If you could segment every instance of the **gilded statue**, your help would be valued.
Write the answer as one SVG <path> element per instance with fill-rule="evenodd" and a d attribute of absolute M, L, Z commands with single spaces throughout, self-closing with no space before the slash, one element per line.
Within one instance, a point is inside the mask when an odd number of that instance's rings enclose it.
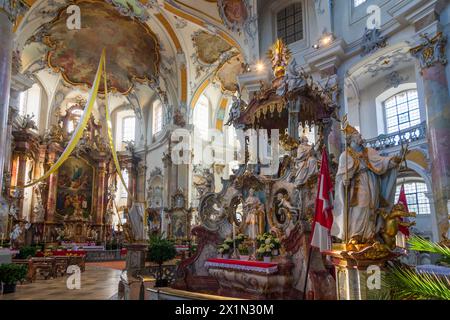
<path fill-rule="evenodd" d="M 268 56 L 270 58 L 275 77 L 283 77 L 285 74 L 288 65 L 291 58 L 291 54 L 290 50 L 284 43 L 281 39 L 277 39 L 273 46 L 269 49 Z"/>
<path fill-rule="evenodd" d="M 353 244 L 364 244 L 373 243 L 383 224 L 382 218 L 377 213 L 378 209 L 385 207 L 389 210 L 389 204 L 394 202 L 397 173 L 401 158 L 397 156 L 382 157 L 375 149 L 365 147 L 360 133 L 347 123 L 343 130 L 345 134 L 347 147 L 340 157 L 336 176 L 334 208 L 333 212 L 334 218 L 331 235 Z"/>
<path fill-rule="evenodd" d="M 402 203 L 397 203 L 399 204 L 394 205 L 392 209 L 389 213 L 381 208 L 379 212 L 384 221 L 384 224 L 381 230 L 381 236 L 383 239 L 385 245 L 391 250 L 395 249 L 396 245 L 396 236 L 399 230 L 399 226 L 408 227 L 415 226 L 415 222 L 408 222 L 400 220 L 401 218 L 408 217 L 415 217 L 416 213 L 412 212 L 408 212 L 405 207 Z"/>

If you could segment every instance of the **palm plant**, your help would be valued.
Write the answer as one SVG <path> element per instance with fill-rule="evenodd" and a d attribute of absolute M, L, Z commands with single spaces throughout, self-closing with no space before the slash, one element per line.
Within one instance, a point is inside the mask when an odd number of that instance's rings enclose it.
<path fill-rule="evenodd" d="M 438 275 L 427 272 L 418 272 L 405 264 L 395 263 L 390 266 L 384 283 L 391 288 L 391 296 L 393 299 L 408 300 L 450 300 L 450 277 Z M 408 241 L 411 250 L 422 252 L 436 253 L 442 255 L 444 264 L 450 262 L 450 248 L 427 240 L 419 237 L 413 237 Z"/>

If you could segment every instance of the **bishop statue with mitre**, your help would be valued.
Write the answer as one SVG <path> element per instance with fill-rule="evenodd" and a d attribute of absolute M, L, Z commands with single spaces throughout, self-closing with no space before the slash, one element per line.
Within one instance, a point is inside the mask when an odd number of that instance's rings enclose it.
<path fill-rule="evenodd" d="M 380 230 L 382 223 L 382 219 L 377 212 L 380 207 L 390 210 L 395 198 L 396 180 L 401 157 L 395 156 L 383 157 L 375 149 L 364 146 L 364 141 L 359 131 L 347 123 L 343 130 L 345 134 L 347 149 L 340 155 L 335 187 L 335 197 L 333 215 L 334 219 L 331 231 L 331 235 L 354 244 L 369 244 L 375 242 L 375 236 Z M 346 214 L 347 218 L 347 236 L 345 218 Z"/>

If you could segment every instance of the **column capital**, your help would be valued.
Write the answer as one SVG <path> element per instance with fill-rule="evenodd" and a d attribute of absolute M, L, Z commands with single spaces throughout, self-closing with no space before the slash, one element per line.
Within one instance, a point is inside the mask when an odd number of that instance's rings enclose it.
<path fill-rule="evenodd" d="M 421 44 L 410 50 L 410 53 L 419 60 L 421 68 L 424 69 L 429 68 L 433 66 L 438 63 L 445 66 L 448 62 L 445 51 L 446 50 L 447 38 L 442 32 L 438 32 L 435 36 L 431 38 L 427 35 L 421 35 L 422 39 L 423 39 Z"/>
<path fill-rule="evenodd" d="M 10 22 L 14 24 L 16 22 L 19 15 L 24 14 L 29 7 L 21 0 L 0 0 L 0 12 L 3 12 L 7 15 Z"/>

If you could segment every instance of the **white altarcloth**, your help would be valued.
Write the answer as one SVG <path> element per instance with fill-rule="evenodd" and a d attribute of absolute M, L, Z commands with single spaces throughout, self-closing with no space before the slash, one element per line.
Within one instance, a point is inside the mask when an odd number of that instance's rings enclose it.
<path fill-rule="evenodd" d="M 380 206 L 380 196 L 384 198 L 391 207 L 394 202 L 397 173 L 396 164 L 392 161 L 392 157 L 384 157 L 378 154 L 377 150 L 370 148 L 366 148 L 367 162 L 361 157 L 354 159 L 347 150 L 340 155 L 338 171 L 336 176 L 335 191 L 335 197 L 333 213 L 334 218 L 331 235 L 341 239 L 345 239 L 344 212 L 345 187 L 343 182 L 346 178 L 346 163 L 348 172 L 348 179 L 350 182 L 348 200 L 349 209 L 348 218 L 348 239 L 357 236 L 361 236 L 363 240 L 372 239 L 382 226 L 382 218 L 377 215 L 376 211 Z M 392 208 L 388 206 L 388 211 Z"/>

